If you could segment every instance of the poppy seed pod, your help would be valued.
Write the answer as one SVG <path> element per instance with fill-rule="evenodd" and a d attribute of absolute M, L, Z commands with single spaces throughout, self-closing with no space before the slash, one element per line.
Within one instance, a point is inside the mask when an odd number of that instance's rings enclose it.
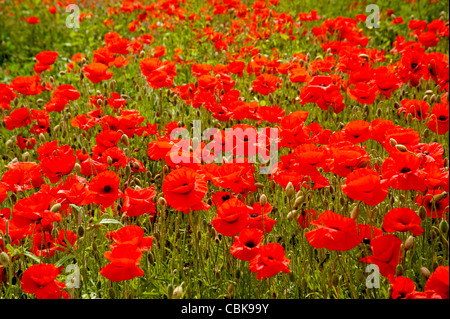
<path fill-rule="evenodd" d="M 294 187 L 292 183 L 293 182 L 289 182 L 286 187 L 285 192 L 285 193 L 288 198 L 290 198 L 294 195 L 295 191 Z"/>
<path fill-rule="evenodd" d="M 413 236 L 409 236 L 406 240 L 404 246 L 405 251 L 407 251 L 413 248 L 414 242 L 414 238 Z"/>

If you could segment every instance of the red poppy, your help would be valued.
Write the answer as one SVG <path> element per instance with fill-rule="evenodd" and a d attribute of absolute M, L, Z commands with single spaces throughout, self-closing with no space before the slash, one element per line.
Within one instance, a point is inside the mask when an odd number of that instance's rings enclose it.
<path fill-rule="evenodd" d="M 121 192 L 119 188 L 120 184 L 120 178 L 114 172 L 110 171 L 106 171 L 99 174 L 92 179 L 89 185 L 89 190 L 91 193 L 92 200 L 95 204 L 102 205 L 103 209 L 112 206 L 115 201 L 121 196 Z"/>
<path fill-rule="evenodd" d="M 0 83 L 0 109 L 3 109 L 8 110 L 12 107 L 10 105 L 11 101 L 15 99 L 16 95 L 13 90 L 9 85 L 2 83 Z"/>
<path fill-rule="evenodd" d="M 347 123 L 342 131 L 343 131 L 345 139 L 350 142 L 355 144 L 362 143 L 370 139 L 371 139 L 371 137 L 370 122 L 365 121 L 361 120 L 355 120 Z"/>
<path fill-rule="evenodd" d="M 77 236 L 74 232 L 69 230 L 61 229 L 58 233 L 58 237 L 57 237 L 55 242 L 56 250 L 62 251 L 65 252 L 67 248 L 76 248 Z"/>
<path fill-rule="evenodd" d="M 389 186 L 395 189 L 406 190 L 416 190 L 422 192 L 426 190 L 426 186 L 425 182 L 426 174 L 421 168 L 421 164 L 423 163 L 423 159 L 413 154 L 406 152 L 398 152 L 392 154 L 391 157 L 386 158 L 381 167 L 382 173 L 382 178 L 389 180 Z"/>
<path fill-rule="evenodd" d="M 14 130 L 16 128 L 25 127 L 31 124 L 31 115 L 27 107 L 22 107 L 11 112 L 10 116 L 7 116 L 3 118 L 3 120 L 5 124 L 6 129 L 10 130 Z"/>
<path fill-rule="evenodd" d="M 344 185 L 341 185 L 343 192 L 352 199 L 362 201 L 368 205 L 374 206 L 384 201 L 389 191 L 388 181 L 380 178 L 379 174 L 370 168 L 364 168 L 360 169 L 357 169 L 348 174 Z"/>
<path fill-rule="evenodd" d="M 119 245 L 127 244 L 136 246 L 142 251 L 148 251 L 152 245 L 153 237 L 154 236 L 144 237 L 144 231 L 141 227 L 134 225 L 130 225 L 123 227 L 116 231 L 111 231 L 107 232 L 106 237 L 112 240 L 115 244 L 111 245 L 111 249 Z"/>
<path fill-rule="evenodd" d="M 318 216 L 318 214 L 316 214 L 315 210 L 311 209 L 302 209 L 298 218 L 297 219 L 298 222 L 302 228 L 303 229 L 308 228 L 311 226 L 311 222 L 314 220 L 317 220 Z"/>
<path fill-rule="evenodd" d="M 318 220 L 311 221 L 312 226 L 313 225 L 317 227 L 313 230 L 305 233 L 307 240 L 314 248 L 325 248 L 329 250 L 344 251 L 349 250 L 357 246 L 362 241 L 357 232 L 357 224 L 353 219 L 342 216 L 331 211 L 326 211 L 319 215 Z"/>
<path fill-rule="evenodd" d="M 202 175 L 190 168 L 183 167 L 173 171 L 167 175 L 163 182 L 163 193 L 168 205 L 176 210 L 186 213 L 199 210 L 205 210 L 209 209 L 209 205 L 208 205 L 202 201 L 208 189 L 206 181 Z"/>
<path fill-rule="evenodd" d="M 68 295 L 66 292 L 62 292 L 62 289 L 65 288 L 65 284 L 56 280 L 57 277 L 60 271 L 55 265 L 51 264 L 39 264 L 28 267 L 25 271 L 22 276 L 21 281 L 21 286 L 23 290 L 27 293 L 34 294 L 37 299 L 58 299 L 62 297 L 65 299 L 68 299 Z"/>
<path fill-rule="evenodd" d="M 409 113 L 410 114 L 411 114 L 413 118 L 415 118 L 419 120 L 427 119 L 429 116 L 428 112 L 429 112 L 430 107 L 428 103 L 426 101 L 414 99 L 410 100 L 409 99 L 405 99 L 401 101 L 400 102 L 402 106 L 398 109 L 398 113 L 399 115 L 403 112 L 405 112 L 405 117 L 407 117 Z"/>
<path fill-rule="evenodd" d="M 449 103 L 436 103 L 433 107 L 430 116 L 430 120 L 426 123 L 429 129 L 434 132 L 438 134 L 442 135 L 446 134 L 449 130 Z"/>
<path fill-rule="evenodd" d="M 374 226 L 367 224 L 358 224 L 358 233 L 362 241 L 366 243 L 367 242 L 371 243 L 370 242 L 376 238 L 379 237 L 383 235 L 383 231 L 380 229 Z"/>
<path fill-rule="evenodd" d="M 155 205 L 153 199 L 157 193 L 153 186 L 152 187 L 143 189 L 135 190 L 131 188 L 127 188 L 123 196 L 124 202 L 121 211 L 126 213 L 127 216 L 139 216 L 145 214 L 149 214 L 152 218 L 156 213 Z"/>
<path fill-rule="evenodd" d="M 285 257 L 285 253 L 284 249 L 280 244 L 276 243 L 270 243 L 260 247 L 259 252 L 250 262 L 249 268 L 253 273 L 257 273 L 257 279 L 259 280 L 270 277 L 274 276 L 280 272 L 286 273 L 290 273 L 288 265 L 291 261 Z"/>
<path fill-rule="evenodd" d="M 9 86 L 15 91 L 21 94 L 26 95 L 39 95 L 43 90 L 44 89 L 40 83 L 41 83 L 41 78 L 37 75 L 33 75 L 35 76 L 23 77 L 17 77 L 13 79 Z"/>
<path fill-rule="evenodd" d="M 101 151 L 117 146 L 123 134 L 119 132 L 111 130 L 105 130 L 101 132 L 96 136 L 96 143 L 99 147 Z"/>
<path fill-rule="evenodd" d="M 252 228 L 248 228 L 241 231 L 239 235 L 234 237 L 234 242 L 230 249 L 231 254 L 235 257 L 241 260 L 245 261 L 249 261 L 253 259 L 258 253 L 261 245 L 264 233 L 259 229 Z"/>
<path fill-rule="evenodd" d="M 420 217 L 412 209 L 406 208 L 394 208 L 388 212 L 384 217 L 383 222 L 383 230 L 388 233 L 403 232 L 410 231 L 414 236 L 418 236 L 422 234 L 424 230 L 420 225 L 421 221 Z"/>
<path fill-rule="evenodd" d="M 247 206 L 243 202 L 236 198 L 233 198 L 226 201 L 220 206 L 217 209 L 217 215 L 211 222 L 216 231 L 226 236 L 234 236 L 240 232 L 246 227 L 249 217 L 249 210 Z"/>
<path fill-rule="evenodd" d="M 445 191 L 438 189 L 436 190 L 430 190 L 424 195 L 419 194 L 416 198 L 416 203 L 420 206 L 424 206 L 426 210 L 428 217 L 434 218 L 438 218 L 440 219 L 444 217 L 444 213 L 446 212 L 449 205 L 449 196 L 444 196 L 439 200 L 434 200 L 434 196 L 442 194 Z"/>
<path fill-rule="evenodd" d="M 394 277 L 393 275 L 389 275 L 388 278 L 391 285 L 391 298 L 394 299 L 408 299 L 408 297 L 416 291 L 416 288 L 414 282 L 409 278 L 404 277 L 402 276 Z"/>
<path fill-rule="evenodd" d="M 99 273 L 111 281 L 120 282 L 118 281 L 130 280 L 136 277 L 141 277 L 144 273 L 142 269 L 138 267 L 140 259 L 142 258 L 142 252 L 136 245 L 130 244 L 121 244 L 116 246 L 110 251 L 106 251 L 104 254 L 105 258 L 112 262 L 100 269 Z"/>
<path fill-rule="evenodd" d="M 391 234 L 387 234 L 376 238 L 371 241 L 371 249 L 373 254 L 367 257 L 364 257 L 360 260 L 366 263 L 373 263 L 379 267 L 380 274 L 386 277 L 391 274 L 394 275 L 396 271 L 396 268 L 400 261 L 402 241 L 396 236 Z"/>
<path fill-rule="evenodd" d="M 113 75 L 113 73 L 108 71 L 108 67 L 104 64 L 100 63 L 95 63 L 89 64 L 84 66 L 83 71 L 87 78 L 94 83 L 97 83 L 106 80 L 110 79 Z"/>
<path fill-rule="evenodd" d="M 264 73 L 259 76 L 253 81 L 253 85 L 252 90 L 253 90 L 263 95 L 267 95 L 276 91 L 276 90 L 281 83 L 281 79 L 275 76 L 270 74 Z"/>
<path fill-rule="evenodd" d="M 356 83 L 352 89 L 349 85 L 347 88 L 347 93 L 350 98 L 357 101 L 362 104 L 373 104 L 378 95 L 379 91 L 377 86 L 374 84 L 370 84 L 362 82 L 361 82 Z"/>
<path fill-rule="evenodd" d="M 249 218 L 247 224 L 247 228 L 255 228 L 261 230 L 265 233 L 271 232 L 274 225 L 277 222 L 266 215 L 270 214 L 273 208 L 269 203 L 266 203 L 263 208 L 260 203 L 256 202 L 251 209 L 249 206 Z"/>
<path fill-rule="evenodd" d="M 9 189 L 9 188 L 8 184 L 1 182 L 0 183 L 0 203 L 2 203 L 6 198 L 8 194 L 7 193 Z"/>
<path fill-rule="evenodd" d="M 26 148 L 32 150 L 34 147 L 36 143 L 36 139 L 32 137 L 33 138 L 24 138 L 20 136 L 17 136 L 16 140 L 16 144 L 18 145 L 21 150 L 23 150 Z"/>
<path fill-rule="evenodd" d="M 390 98 L 393 91 L 397 90 L 402 86 L 402 82 L 400 78 L 392 71 L 387 68 L 389 67 L 385 67 L 381 66 L 375 70 L 375 82 L 378 88 L 379 92 L 385 96 L 385 98 Z"/>
<path fill-rule="evenodd" d="M 33 237 L 33 246 L 32 251 L 35 255 L 43 257 L 49 258 L 54 256 L 56 252 L 55 240 L 50 233 L 46 232 L 36 232 Z"/>
<path fill-rule="evenodd" d="M 73 101 L 78 100 L 80 96 L 80 94 L 76 89 L 76 88 L 71 85 L 67 84 L 63 84 L 63 85 L 58 86 L 53 93 L 52 97 L 54 98 L 58 98 Z"/>
<path fill-rule="evenodd" d="M 438 266 L 428 279 L 425 285 L 424 291 L 432 298 L 441 299 L 449 299 L 449 266 Z"/>
<path fill-rule="evenodd" d="M 368 153 L 361 147 L 350 142 L 343 141 L 335 144 L 331 145 L 330 144 L 331 158 L 327 160 L 327 164 L 331 172 L 340 176 L 345 177 L 352 172 L 352 169 L 355 169 L 366 163 L 370 160 Z"/>
<path fill-rule="evenodd" d="M 44 65 L 50 65 L 54 64 L 56 60 L 59 55 L 57 52 L 51 51 L 44 51 L 39 53 L 35 56 L 35 57 L 38 62 Z"/>
<path fill-rule="evenodd" d="M 42 174 L 39 165 L 33 162 L 19 162 L 12 164 L 8 165 L 9 170 L 4 173 L 2 180 L 4 183 L 8 185 L 10 191 L 17 192 L 22 192 L 37 187 L 39 187 L 46 182 L 42 178 Z"/>

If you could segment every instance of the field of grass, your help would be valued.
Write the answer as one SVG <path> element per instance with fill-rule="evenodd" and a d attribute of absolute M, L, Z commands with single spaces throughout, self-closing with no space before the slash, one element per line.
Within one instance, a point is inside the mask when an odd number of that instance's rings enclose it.
<path fill-rule="evenodd" d="M 0 0 L 0 299 L 390 299 L 448 299 L 449 123 L 449 26 L 448 1 L 421 0 L 377 1 L 374 9 L 366 11 L 371 1 L 229 0 L 90 1 Z M 224 138 L 215 144 L 208 139 L 194 137 L 195 122 Z M 241 129 L 249 135 L 226 138 L 226 129 Z M 231 157 L 210 162 L 230 145 Z M 275 154 L 277 162 L 263 163 L 261 155 Z M 208 158 L 198 155 L 214 146 L 214 153 Z M 260 168 L 269 168 L 270 174 L 261 174 Z M 243 144 L 244 154 L 236 145 Z"/>

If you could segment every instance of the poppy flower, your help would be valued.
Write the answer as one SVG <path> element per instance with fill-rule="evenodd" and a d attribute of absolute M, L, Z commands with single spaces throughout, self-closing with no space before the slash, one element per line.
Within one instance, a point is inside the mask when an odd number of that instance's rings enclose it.
<path fill-rule="evenodd" d="M 419 194 L 416 198 L 416 203 L 420 206 L 424 206 L 426 210 L 427 216 L 433 218 L 438 218 L 440 219 L 444 217 L 444 214 L 447 209 L 449 205 L 449 196 L 445 196 L 438 201 L 434 199 L 434 196 L 442 194 L 445 191 L 438 189 L 436 190 L 430 190 L 424 195 Z"/>
<path fill-rule="evenodd" d="M 100 148 L 103 151 L 110 148 L 117 146 L 123 134 L 119 132 L 111 130 L 107 130 L 100 132 L 96 137 L 96 143 Z"/>
<path fill-rule="evenodd" d="M 370 122 L 369 122 L 362 120 L 355 120 L 347 123 L 342 131 L 343 131 L 345 139 L 354 144 L 362 143 L 370 139 L 371 139 L 371 137 Z"/>
<path fill-rule="evenodd" d="M 369 243 L 376 238 L 379 237 L 383 235 L 383 231 L 380 229 L 374 226 L 367 224 L 358 224 L 358 233 L 360 237 L 362 242 Z"/>
<path fill-rule="evenodd" d="M 176 210 L 186 213 L 199 210 L 205 210 L 209 209 L 209 205 L 208 205 L 202 201 L 208 189 L 206 181 L 202 175 L 190 168 L 182 167 L 183 168 L 176 169 L 167 175 L 163 182 L 163 193 L 168 205 Z"/>
<path fill-rule="evenodd" d="M 38 158 L 42 161 L 40 165 L 43 173 L 53 183 L 58 182 L 64 176 L 70 174 L 74 167 L 77 159 L 74 155 L 74 150 L 68 145 L 63 145 L 63 146 L 52 149 L 50 154 L 43 154 L 40 152 L 43 148 L 42 145 L 37 151 L 41 156 Z"/>
<path fill-rule="evenodd" d="M 258 254 L 262 241 L 264 233 L 259 229 L 252 228 L 248 228 L 241 231 L 239 235 L 234 237 L 234 242 L 230 249 L 231 254 L 238 259 L 245 261 L 250 261 Z"/>
<path fill-rule="evenodd" d="M 418 236 L 422 234 L 424 230 L 420 225 L 421 221 L 420 217 L 412 209 L 406 208 L 394 208 L 387 213 L 384 217 L 383 222 L 383 230 L 388 233 L 403 232 L 410 231 L 414 236 Z"/>
<path fill-rule="evenodd" d="M 402 241 L 396 236 L 391 234 L 387 234 L 376 238 L 371 241 L 371 250 L 373 254 L 369 256 L 361 258 L 361 261 L 367 263 L 372 263 L 378 266 L 380 271 L 380 274 L 386 277 L 390 275 L 390 274 L 394 275 L 396 271 L 396 268 L 400 261 Z"/>
<path fill-rule="evenodd" d="M 1 203 L 6 199 L 8 190 L 9 190 L 9 186 L 6 183 L 0 182 L 0 203 Z"/>
<path fill-rule="evenodd" d="M 326 211 L 320 214 L 318 219 L 311 221 L 311 225 L 317 226 L 314 230 L 305 233 L 307 239 L 310 244 L 317 249 L 324 248 L 329 250 L 344 251 L 349 250 L 357 246 L 362 241 L 357 232 L 357 224 L 353 219 L 337 214 L 331 211 Z"/>
<path fill-rule="evenodd" d="M 257 273 L 257 279 L 260 280 L 270 277 L 274 276 L 280 272 L 287 273 L 291 273 L 288 265 L 290 261 L 287 257 L 286 259 L 284 248 L 280 244 L 276 243 L 269 243 L 268 245 L 263 245 L 259 248 L 259 252 L 250 262 L 249 267 L 252 273 Z"/>
<path fill-rule="evenodd" d="M 311 209 L 302 209 L 300 212 L 300 214 L 297 219 L 298 222 L 302 228 L 303 229 L 308 228 L 312 225 L 311 224 L 312 221 L 317 219 L 318 218 L 318 214 L 316 214 L 315 210 Z"/>
<path fill-rule="evenodd" d="M 406 299 L 417 290 L 416 289 L 414 282 L 409 278 L 403 277 L 404 276 L 393 277 L 395 276 L 389 274 L 388 279 L 391 285 L 391 298 L 394 299 Z"/>
<path fill-rule="evenodd" d="M 16 95 L 13 90 L 9 85 L 2 83 L 0 83 L 0 108 L 3 109 L 8 110 L 12 107 L 10 105 L 11 101 L 15 99 Z"/>
<path fill-rule="evenodd" d="M 382 174 L 382 178 L 389 180 L 389 186 L 395 189 L 406 190 L 416 190 L 422 192 L 426 190 L 426 186 L 425 182 L 426 174 L 421 168 L 422 158 L 407 152 L 398 152 L 392 154 L 391 157 L 386 158 L 381 167 Z"/>
<path fill-rule="evenodd" d="M 127 188 L 123 196 L 124 202 L 121 211 L 126 213 L 127 216 L 139 216 L 144 214 L 148 214 L 153 217 L 156 213 L 155 205 L 153 199 L 157 193 L 153 186 L 152 187 L 143 189 L 135 190 L 131 188 Z"/>
<path fill-rule="evenodd" d="M 32 162 L 19 162 L 12 164 L 8 165 L 9 170 L 6 171 L 3 175 L 2 182 L 8 185 L 8 190 L 15 192 L 21 192 L 35 188 L 40 186 L 45 183 L 42 177 L 42 173 L 39 164 Z"/>
<path fill-rule="evenodd" d="M 412 113 L 412 117 L 421 120 L 427 119 L 429 116 L 428 112 L 429 112 L 430 107 L 428 103 L 426 101 L 414 99 L 410 100 L 409 99 L 405 99 L 401 101 L 400 102 L 402 106 L 398 109 L 398 113 L 399 115 L 403 112 L 405 112 L 405 117 L 409 116 L 407 115 Z"/>
<path fill-rule="evenodd" d="M 111 250 L 118 245 L 128 244 L 137 246 L 141 251 L 148 251 L 152 244 L 153 236 L 144 237 L 144 231 L 141 227 L 134 225 L 130 225 L 123 227 L 116 231 L 110 231 L 106 233 L 106 237 L 115 243 L 111 246 Z"/>
<path fill-rule="evenodd" d="M 442 135 L 446 134 L 449 130 L 449 103 L 436 103 L 433 107 L 430 114 L 429 120 L 426 124 L 431 131 L 438 134 Z"/>
<path fill-rule="evenodd" d="M 349 197 L 355 200 L 363 201 L 366 205 L 374 206 L 384 201 L 389 191 L 388 181 L 380 178 L 379 174 L 370 168 L 363 168 L 361 169 L 357 169 L 348 174 L 344 185 L 341 185 L 343 192 Z"/>
<path fill-rule="evenodd" d="M 52 97 L 55 98 L 63 99 L 71 101 L 79 100 L 80 94 L 76 89 L 76 88 L 71 85 L 67 84 L 63 84 L 63 85 L 58 86 L 53 93 Z"/>
<path fill-rule="evenodd" d="M 215 172 L 212 181 L 215 187 L 221 187 L 225 189 L 229 189 L 236 194 L 243 193 L 251 191 L 256 191 L 256 188 L 252 171 L 254 169 L 247 163 L 226 163 L 219 166 Z"/>
<path fill-rule="evenodd" d="M 276 90 L 281 83 L 281 79 L 273 75 L 266 73 L 259 75 L 253 82 L 253 86 L 252 89 L 253 90 L 263 95 L 267 95 L 276 91 Z"/>
<path fill-rule="evenodd" d="M 92 200 L 95 204 L 100 205 L 104 208 L 112 206 L 115 201 L 121 196 L 121 192 L 119 188 L 120 184 L 120 178 L 114 172 L 110 171 L 106 171 L 99 174 L 92 179 L 90 183 L 88 188 L 91 193 Z"/>
<path fill-rule="evenodd" d="M 436 46 L 439 42 L 440 40 L 437 36 L 435 32 L 429 31 L 428 31 L 420 34 L 418 37 L 419 42 L 425 47 L 427 48 Z"/>
<path fill-rule="evenodd" d="M 16 140 L 16 144 L 18 145 L 21 150 L 23 150 L 26 148 L 31 150 L 32 149 L 33 149 L 36 143 L 36 139 L 32 137 L 33 138 L 24 138 L 20 136 L 17 136 Z"/>
<path fill-rule="evenodd" d="M 378 87 L 374 84 L 370 84 L 362 82 L 361 82 L 356 83 L 352 89 L 350 86 L 347 89 L 347 93 L 349 97 L 353 100 L 357 100 L 359 103 L 364 104 L 373 104 L 378 95 L 379 92 Z"/>
<path fill-rule="evenodd" d="M 44 65 L 50 65 L 54 64 L 56 60 L 59 55 L 59 53 L 52 51 L 44 51 L 39 53 L 35 56 L 35 57 L 38 62 Z"/>
<path fill-rule="evenodd" d="M 217 209 L 217 215 L 211 222 L 216 231 L 223 235 L 228 236 L 234 236 L 243 230 L 246 226 L 249 218 L 248 207 L 243 202 L 236 198 L 233 198 L 226 201 L 220 206 Z"/>
<path fill-rule="evenodd" d="M 386 98 L 390 98 L 393 92 L 398 89 L 402 86 L 402 81 L 395 73 L 391 71 L 386 67 L 381 66 L 375 70 L 375 83 L 380 93 L 383 94 Z"/>
<path fill-rule="evenodd" d="M 65 284 L 56 280 L 57 276 L 59 275 L 60 271 L 55 265 L 51 264 L 46 264 L 42 263 L 42 264 L 33 265 L 26 269 L 22 276 L 21 281 L 21 287 L 25 293 L 34 294 L 37 299 L 58 299 L 62 297 L 68 298 L 68 294 L 61 291 L 65 288 Z"/>
<path fill-rule="evenodd" d="M 113 75 L 113 73 L 108 71 L 108 66 L 104 65 L 106 64 L 99 63 L 93 62 L 95 63 L 89 64 L 84 66 L 83 71 L 85 75 L 91 82 L 96 83 L 106 80 L 110 79 Z"/>
<path fill-rule="evenodd" d="M 77 240 L 77 236 L 74 232 L 69 230 L 62 229 L 58 231 L 58 236 L 55 241 L 56 250 L 62 251 L 64 252 L 69 247 L 77 248 L 75 247 Z"/>
<path fill-rule="evenodd" d="M 32 251 L 35 255 L 44 257 L 49 258 L 54 256 L 56 252 L 55 240 L 50 233 L 46 232 L 38 232 L 34 234 L 33 239 L 33 246 Z"/>
<path fill-rule="evenodd" d="M 327 165 L 332 172 L 342 177 L 345 177 L 352 172 L 352 170 L 357 168 L 366 163 L 370 160 L 369 156 L 365 150 L 361 147 L 350 142 L 344 141 L 331 145 L 330 144 L 330 149 L 331 155 L 330 159 L 327 159 Z"/>
<path fill-rule="evenodd" d="M 267 202 L 262 208 L 261 203 L 257 202 L 250 208 L 249 206 L 249 218 L 247 224 L 247 228 L 254 228 L 262 230 L 265 234 L 271 232 L 274 225 L 276 221 L 267 216 L 272 211 L 273 207 Z"/>
<path fill-rule="evenodd" d="M 17 77 L 13 79 L 9 85 L 12 89 L 18 93 L 25 95 L 39 95 L 43 90 L 44 89 L 40 83 L 41 83 L 41 78 L 37 75 L 33 75 L 35 76 L 21 77 Z"/>
<path fill-rule="evenodd" d="M 428 279 L 425 285 L 424 291 L 432 298 L 441 299 L 449 299 L 449 266 L 438 266 Z"/>
<path fill-rule="evenodd" d="M 3 120 L 5 124 L 6 129 L 10 130 L 14 130 L 16 128 L 25 127 L 31 124 L 31 115 L 27 107 L 23 107 L 21 108 L 13 110 L 10 115 L 3 118 Z"/>
<path fill-rule="evenodd" d="M 141 277 L 144 273 L 142 269 L 138 267 L 140 259 L 142 258 L 142 252 L 136 245 L 130 244 L 121 244 L 116 246 L 110 251 L 106 251 L 104 254 L 105 258 L 112 262 L 100 269 L 99 273 L 106 278 L 112 281 L 118 282 L 126 280 L 130 280 L 136 277 Z"/>

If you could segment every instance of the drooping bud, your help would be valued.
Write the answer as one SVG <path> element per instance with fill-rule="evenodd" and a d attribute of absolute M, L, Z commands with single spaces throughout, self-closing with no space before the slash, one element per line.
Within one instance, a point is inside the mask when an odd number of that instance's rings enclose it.
<path fill-rule="evenodd" d="M 391 138 L 390 138 L 389 142 L 392 147 L 395 147 L 397 145 L 397 141 L 395 139 Z"/>
<path fill-rule="evenodd" d="M 447 221 L 443 219 L 440 223 L 439 226 L 439 228 L 442 234 L 446 234 L 448 232 L 449 226 Z"/>
<path fill-rule="evenodd" d="M 428 279 L 429 278 L 431 274 L 429 270 L 427 270 L 429 269 L 425 267 L 421 267 L 420 270 L 421 273 L 425 279 Z"/>
<path fill-rule="evenodd" d="M 0 263 L 3 267 L 7 268 L 10 262 L 10 260 L 9 255 L 5 252 L 1 252 L 0 255 Z"/>
<path fill-rule="evenodd" d="M 294 195 L 295 191 L 294 187 L 292 183 L 293 182 L 289 182 L 286 187 L 285 192 L 287 197 L 290 198 Z"/>
<path fill-rule="evenodd" d="M 262 194 L 260 197 L 260 203 L 261 207 L 264 207 L 267 203 L 267 198 L 265 194 Z"/>
<path fill-rule="evenodd" d="M 408 151 L 406 147 L 407 146 L 405 146 L 401 144 L 397 144 L 396 146 L 395 144 L 395 148 L 399 151 L 402 152 L 406 152 Z"/>
<path fill-rule="evenodd" d="M 54 213 L 58 212 L 61 208 L 61 204 L 59 203 L 57 203 L 51 207 L 50 211 Z"/>
<path fill-rule="evenodd" d="M 414 244 L 414 238 L 413 236 L 409 236 L 406 240 L 404 246 L 405 251 L 407 251 L 413 248 Z"/>
<path fill-rule="evenodd" d="M 359 205 L 358 205 L 356 206 L 352 209 L 352 210 L 350 214 L 350 217 L 355 220 L 359 217 L 360 213 Z"/>

